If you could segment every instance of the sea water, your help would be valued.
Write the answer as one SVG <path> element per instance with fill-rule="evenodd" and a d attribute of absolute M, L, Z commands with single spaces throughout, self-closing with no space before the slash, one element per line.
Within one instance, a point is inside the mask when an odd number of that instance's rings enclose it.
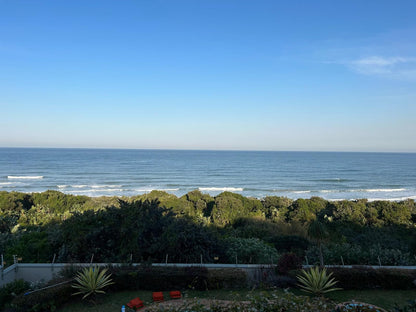
<path fill-rule="evenodd" d="M 316 196 L 331 200 L 366 198 L 370 200 L 391 200 L 416 199 L 416 153 L 358 153 L 336 152 L 284 152 L 149 150 L 83 149 L 0 148 L 0 191 L 39 192 L 50 190 L 56 190 L 69 194 L 93 196 L 130 196 L 147 193 L 153 190 L 160 190 L 180 196 L 195 189 L 213 195 L 228 191 L 259 198 L 267 196 L 284 196 L 295 199 Z"/>

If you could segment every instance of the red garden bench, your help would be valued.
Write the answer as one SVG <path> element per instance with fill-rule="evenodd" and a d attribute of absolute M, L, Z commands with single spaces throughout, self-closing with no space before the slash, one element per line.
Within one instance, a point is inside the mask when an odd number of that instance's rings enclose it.
<path fill-rule="evenodd" d="M 153 292 L 152 298 L 153 296 L 153 301 L 156 302 L 162 301 L 164 300 L 163 293 L 161 292 Z"/>
<path fill-rule="evenodd" d="M 142 308 L 144 307 L 143 301 L 138 297 L 133 299 L 128 303 L 127 304 L 128 307 L 137 311 Z"/>
<path fill-rule="evenodd" d="M 171 299 L 180 299 L 181 297 L 181 292 L 179 291 L 170 291 L 170 294 L 169 292 Z"/>

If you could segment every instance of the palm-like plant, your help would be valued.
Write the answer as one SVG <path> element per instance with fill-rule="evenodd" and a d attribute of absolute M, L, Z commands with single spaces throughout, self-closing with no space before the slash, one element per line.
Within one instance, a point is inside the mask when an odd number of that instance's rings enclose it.
<path fill-rule="evenodd" d="M 342 290 L 333 286 L 337 283 L 333 277 L 331 279 L 332 273 L 327 274 L 326 268 L 321 269 L 318 267 L 314 267 L 307 271 L 302 269 L 302 274 L 297 276 L 298 282 L 299 282 L 298 286 L 304 291 L 312 294 L 321 296 L 326 293 L 338 290 Z"/>
<path fill-rule="evenodd" d="M 83 299 L 91 295 L 95 295 L 99 293 L 106 293 L 102 289 L 112 284 L 114 284 L 111 279 L 111 274 L 106 274 L 107 269 L 101 269 L 97 266 L 93 267 L 83 268 L 82 271 L 78 272 L 75 278 L 75 282 L 71 286 L 79 291 L 72 295 L 84 294 Z"/>

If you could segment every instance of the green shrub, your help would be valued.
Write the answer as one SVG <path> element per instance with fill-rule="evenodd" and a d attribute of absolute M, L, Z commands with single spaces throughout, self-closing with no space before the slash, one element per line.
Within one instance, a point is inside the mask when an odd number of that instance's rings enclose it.
<path fill-rule="evenodd" d="M 82 271 L 78 272 L 75 278 L 75 282 L 71 286 L 79 291 L 72 295 L 83 295 L 83 299 L 89 296 L 93 296 L 97 294 L 104 294 L 105 292 L 103 289 L 112 284 L 114 284 L 111 279 L 111 274 L 107 274 L 107 268 L 103 269 L 97 266 L 93 267 L 87 267 L 82 269 Z"/>
<path fill-rule="evenodd" d="M 344 264 L 353 265 L 379 265 L 379 259 L 382 265 L 415 265 L 415 260 L 409 252 L 404 252 L 399 249 L 383 248 L 378 244 L 367 247 L 362 247 L 356 244 L 342 243 L 337 243 L 335 244 L 329 244 L 323 247 L 323 251 L 324 259 L 326 264 L 334 264 L 332 265 L 342 264 L 341 257 L 343 258 Z M 315 246 L 311 246 L 307 251 L 307 256 L 310 263 L 318 263 L 319 259 L 319 249 Z"/>
<path fill-rule="evenodd" d="M 416 287 L 414 283 L 416 279 L 416 270 L 390 269 L 378 269 L 363 267 L 357 267 L 353 268 L 332 268 L 328 270 L 333 273 L 334 278 L 340 283 L 337 285 L 345 289 L 353 289 L 357 290 L 362 289 L 411 289 Z"/>
<path fill-rule="evenodd" d="M 243 288 L 247 286 L 247 277 L 245 272 L 240 269 L 227 268 L 225 269 L 212 269 L 208 270 L 207 288 L 210 290 L 213 289 L 236 289 Z"/>
<path fill-rule="evenodd" d="M 290 271 L 294 270 L 298 270 L 302 268 L 302 261 L 300 257 L 293 253 L 287 253 L 282 255 L 279 259 L 278 263 L 277 270 L 279 274 L 285 275 Z"/>
<path fill-rule="evenodd" d="M 26 210 L 30 209 L 33 204 L 33 200 L 29 194 L 17 192 L 11 192 L 1 191 L 0 194 L 0 212 L 5 211 L 9 211 Z"/>
<path fill-rule="evenodd" d="M 328 203 L 328 201 L 318 197 L 312 197 L 309 199 L 303 199 L 301 198 L 294 201 L 290 207 L 288 207 L 289 212 L 288 213 L 288 221 L 298 221 L 302 223 L 308 223 L 316 219 L 316 215 L 321 211 L 325 209 L 325 208 Z"/>
<path fill-rule="evenodd" d="M 73 291 L 71 286 L 69 282 L 67 283 L 61 284 L 45 289 L 41 290 L 25 295 L 20 295 L 13 299 L 11 306 L 13 312 L 47 312 L 54 311 L 65 303 L 75 299 L 71 295 Z M 55 280 L 48 283 L 51 285 L 64 282 L 65 281 L 59 280 Z"/>
<path fill-rule="evenodd" d="M 327 274 L 326 268 L 321 269 L 318 267 L 313 267 L 308 270 L 302 270 L 301 274 L 297 276 L 299 282 L 298 286 L 304 291 L 313 294 L 317 296 L 321 296 L 326 293 L 331 292 L 342 289 L 334 287 L 337 282 L 332 276 L 332 273 Z"/>
<path fill-rule="evenodd" d="M 50 190 L 40 193 L 33 193 L 32 196 L 33 201 L 33 205 L 37 205 L 44 206 L 48 208 L 53 212 L 58 212 L 62 213 L 66 211 L 70 211 L 73 207 L 81 208 L 83 204 L 85 204 L 88 200 L 88 196 L 80 196 L 65 194 L 58 191 Z"/>
<path fill-rule="evenodd" d="M 264 240 L 271 240 L 265 238 L 274 237 L 279 230 L 277 224 L 269 220 L 265 220 L 260 217 L 243 217 L 235 220 L 233 224 L 232 223 L 232 228 L 235 229 L 235 236 L 243 238 L 258 238 Z"/>
<path fill-rule="evenodd" d="M 278 255 L 276 249 L 267 244 L 263 241 L 257 238 L 240 238 L 230 237 L 224 241 L 226 252 L 225 250 L 225 254 L 229 263 L 235 263 L 237 259 L 238 263 L 256 263 L 261 264 L 272 263 L 276 263 L 278 259 Z"/>
<path fill-rule="evenodd" d="M 109 288 L 116 291 L 123 290 L 136 290 L 165 291 L 175 289 L 188 289 L 205 290 L 207 289 L 208 271 L 206 268 L 200 267 L 133 267 L 113 267 L 108 270 L 112 273 L 112 277 L 115 284 Z"/>
<path fill-rule="evenodd" d="M 235 220 L 239 218 L 243 215 L 253 217 L 255 216 L 260 217 L 264 216 L 263 210 L 263 206 L 260 200 L 252 198 L 245 197 L 239 194 L 232 193 L 228 192 L 224 192 L 215 197 L 215 204 L 211 212 L 211 218 L 214 224 L 218 226 L 224 226 L 228 224 L 232 224 Z"/>
<path fill-rule="evenodd" d="M 295 235 L 284 235 L 280 236 L 272 237 L 271 241 L 274 245 L 278 252 L 293 252 L 304 255 L 304 251 L 308 248 L 310 244 L 308 240 L 303 237 Z"/>
<path fill-rule="evenodd" d="M 28 289 L 29 289 L 29 283 L 24 281 L 25 280 L 17 280 L 15 281 L 7 284 L 0 288 L 0 311 L 7 303 L 11 302 L 14 297 L 23 293 Z"/>
<path fill-rule="evenodd" d="M 193 289 L 197 290 L 216 289 L 237 289 L 246 287 L 247 283 L 247 277 L 244 271 L 239 269 L 212 269 L 208 270 L 202 267 L 146 267 L 142 266 L 138 267 L 128 266 L 123 267 L 112 267 L 108 270 L 112 273 L 112 277 L 115 284 L 109 287 L 114 291 L 129 290 L 138 290 L 165 291 L 175 289 Z"/>
<path fill-rule="evenodd" d="M 265 215 L 267 219 L 271 219 L 277 221 L 285 221 L 287 212 L 288 212 L 288 208 L 293 202 L 293 200 L 286 197 L 270 196 L 268 196 L 263 199 L 262 203 L 265 211 Z"/>

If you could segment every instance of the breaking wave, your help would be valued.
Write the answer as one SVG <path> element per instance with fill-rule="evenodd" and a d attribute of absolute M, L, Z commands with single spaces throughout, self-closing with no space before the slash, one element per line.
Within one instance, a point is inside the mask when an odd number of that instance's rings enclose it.
<path fill-rule="evenodd" d="M 394 189 L 365 189 L 359 190 L 357 191 L 368 192 L 398 192 L 405 191 L 408 189 L 402 188 L 396 188 Z"/>
<path fill-rule="evenodd" d="M 244 188 L 232 187 L 199 187 L 198 189 L 201 191 L 223 191 L 236 192 L 240 192 L 244 190 Z"/>
<path fill-rule="evenodd" d="M 135 189 L 135 191 L 140 192 L 144 192 L 159 191 L 163 191 L 167 192 L 174 191 L 178 191 L 181 189 L 177 188 L 142 188 L 138 189 Z"/>
<path fill-rule="evenodd" d="M 41 176 L 7 176 L 8 179 L 30 179 L 35 180 L 42 179 L 45 177 Z"/>

